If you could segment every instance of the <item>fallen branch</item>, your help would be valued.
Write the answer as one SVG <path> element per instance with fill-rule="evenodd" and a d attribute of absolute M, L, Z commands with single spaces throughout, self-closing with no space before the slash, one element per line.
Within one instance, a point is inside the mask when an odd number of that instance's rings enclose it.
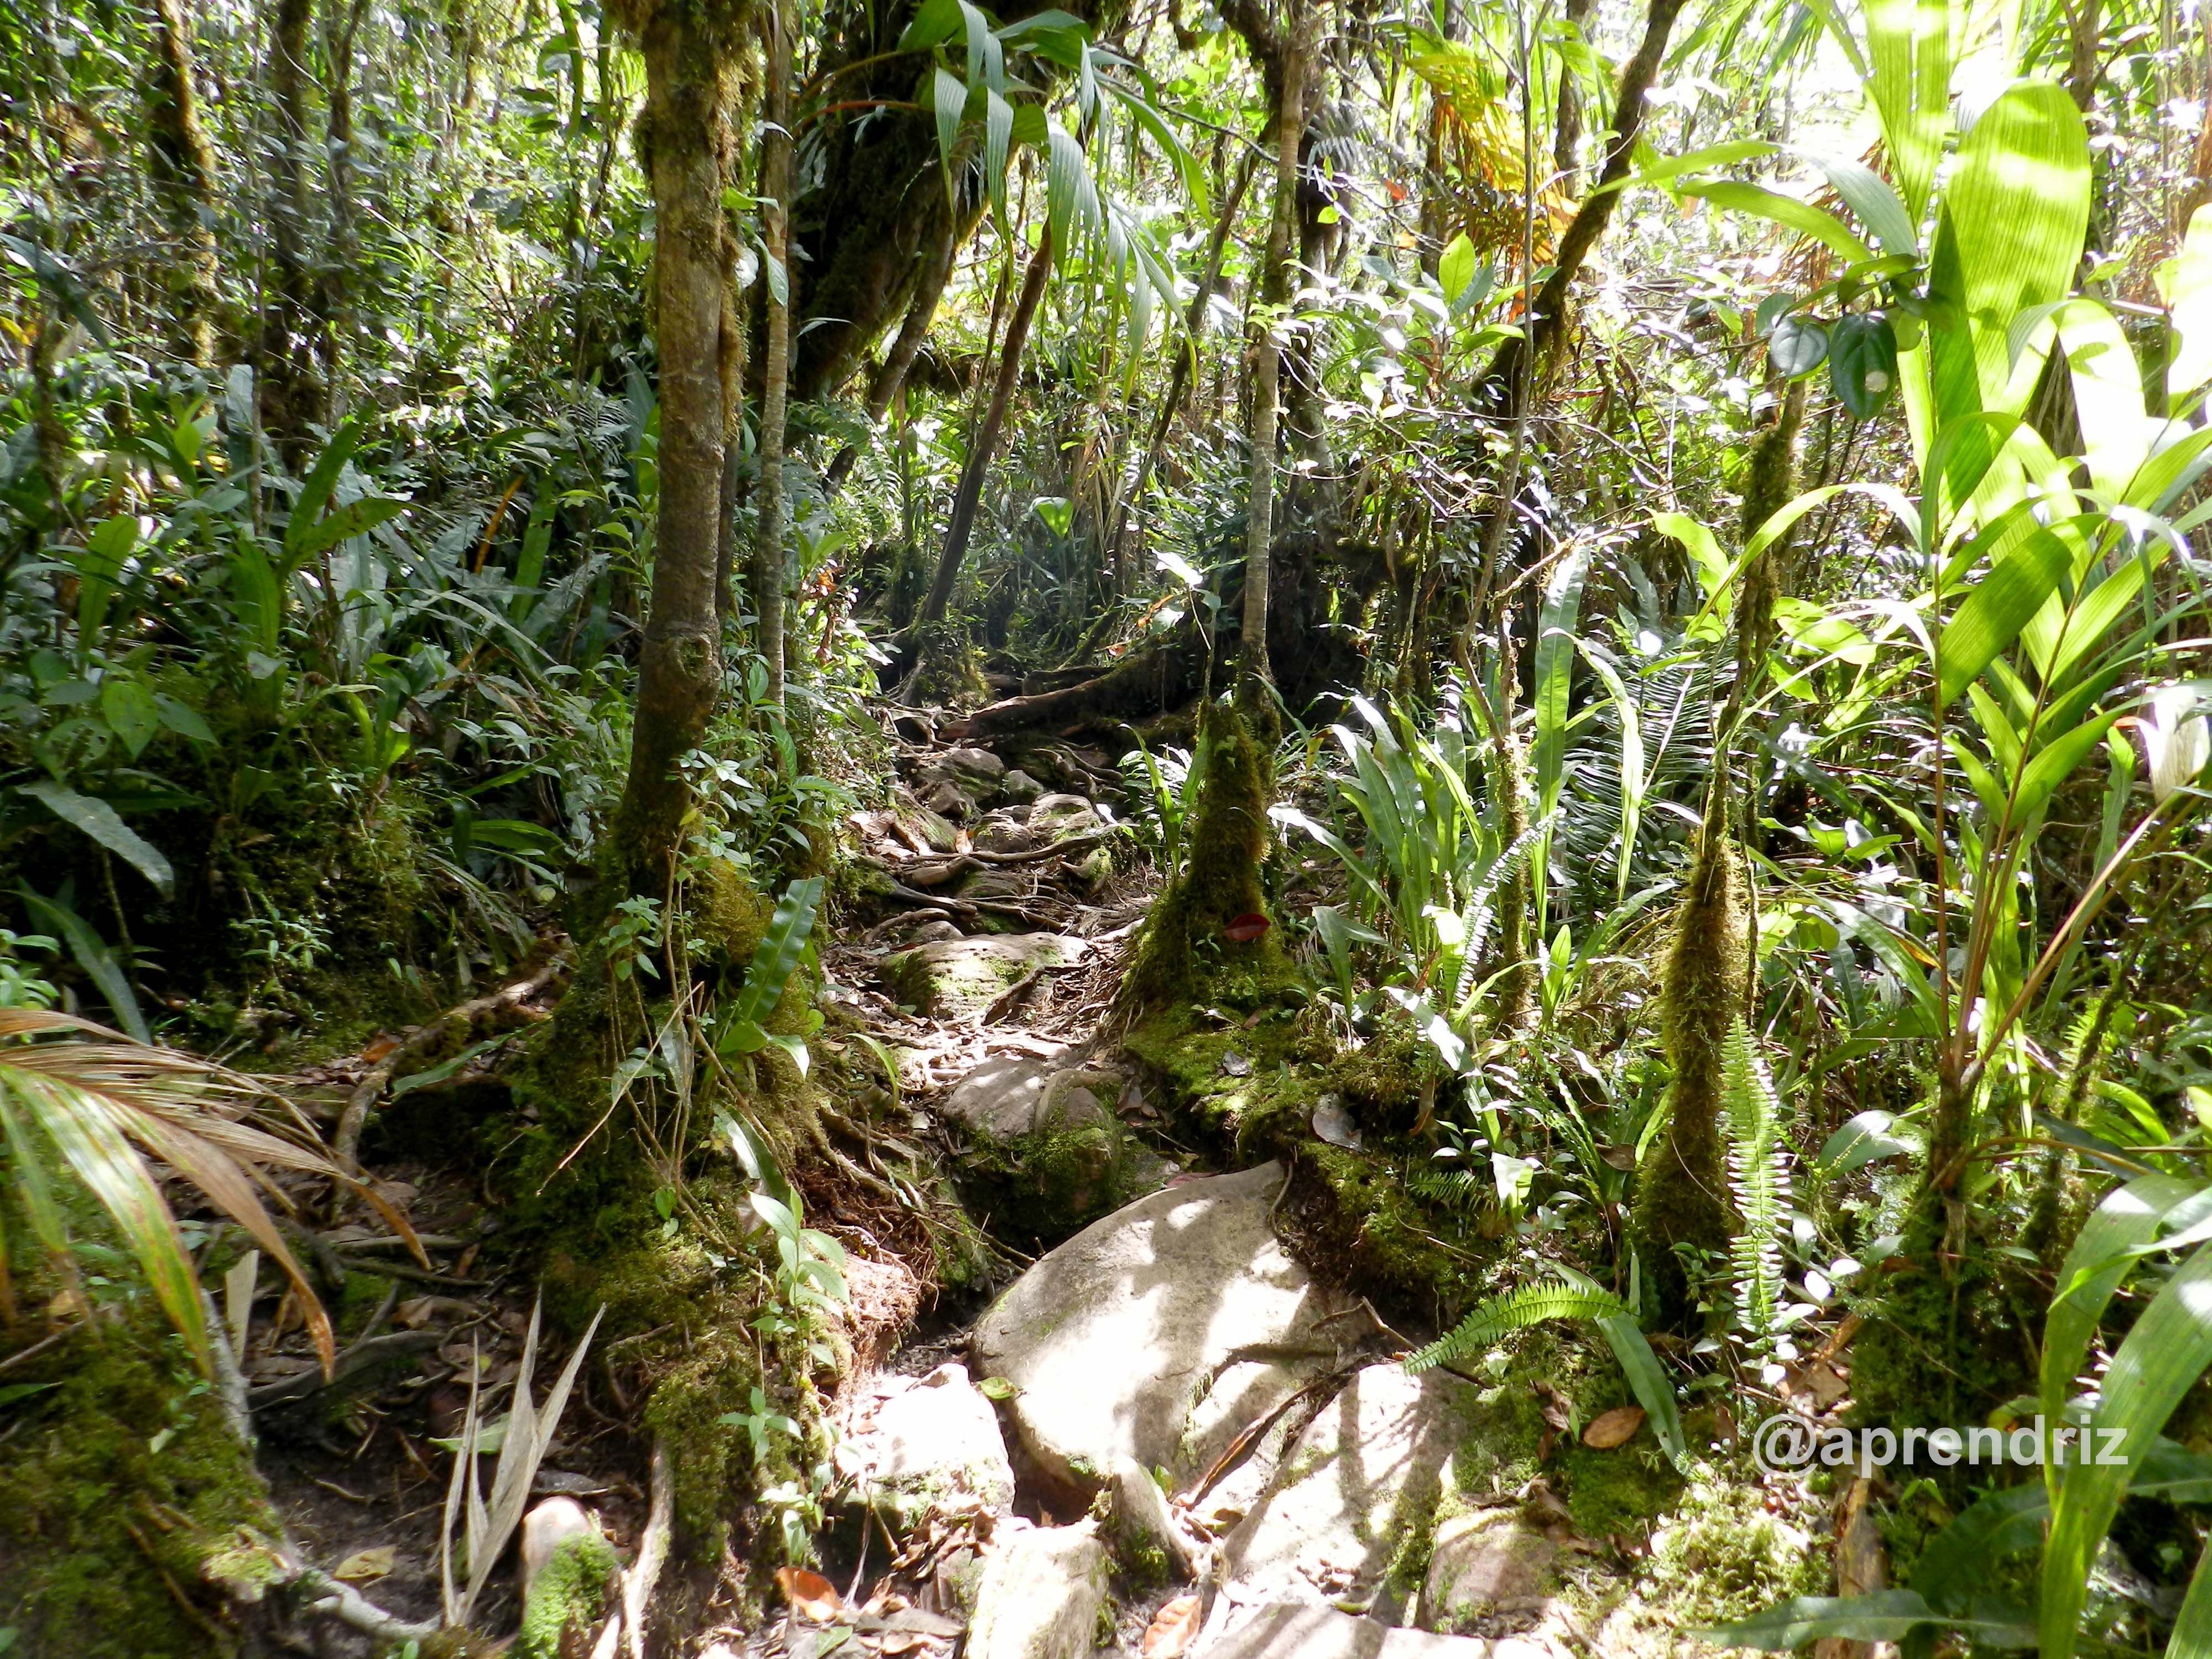
<path fill-rule="evenodd" d="M 500 989 L 463 1004 L 405 1034 L 393 1049 L 375 1064 L 358 1081 L 343 1108 L 333 1141 L 333 1156 L 341 1167 L 358 1173 L 357 1146 L 372 1109 L 402 1067 L 418 1067 L 440 1052 L 465 1046 L 482 1030 L 499 1032 L 544 1018 L 525 1005 L 566 970 L 568 959 L 566 947 L 553 950 L 535 969 Z"/>
<path fill-rule="evenodd" d="M 246 1400 L 251 1410 L 258 1412 L 309 1398 L 372 1366 L 393 1358 L 434 1349 L 446 1340 L 443 1332 L 426 1329 L 393 1333 L 360 1341 L 340 1354 L 327 1382 L 318 1370 L 312 1370 L 250 1390 Z"/>

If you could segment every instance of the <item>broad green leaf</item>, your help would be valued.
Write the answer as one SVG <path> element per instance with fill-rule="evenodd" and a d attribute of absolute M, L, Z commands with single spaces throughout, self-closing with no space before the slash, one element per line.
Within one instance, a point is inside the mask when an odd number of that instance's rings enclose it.
<path fill-rule="evenodd" d="M 364 497 L 339 507 L 318 523 L 295 537 L 288 529 L 287 552 L 289 567 L 295 568 L 315 555 L 353 536 L 362 534 L 402 514 L 407 508 L 407 502 L 387 497 Z"/>
<path fill-rule="evenodd" d="M 1547 584 L 1540 611 L 1534 656 L 1534 732 L 1531 754 L 1540 815 L 1549 815 L 1555 807 L 1564 780 L 1571 672 L 1576 653 L 1573 635 L 1589 563 L 1588 549 L 1578 546 L 1557 562 Z"/>
<path fill-rule="evenodd" d="M 1074 231 L 1078 220 L 1085 230 L 1097 224 L 1099 206 L 1086 155 L 1080 143 L 1056 122 L 1048 123 L 1048 213 L 1054 246 L 1064 253 L 1075 246 Z"/>
<path fill-rule="evenodd" d="M 122 568 L 137 545 L 138 523 L 131 514 L 118 514 L 101 522 L 91 533 L 84 548 L 71 557 L 79 583 L 77 613 L 80 648 L 88 649 L 97 642 L 118 586 Z"/>
<path fill-rule="evenodd" d="M 141 681 L 112 672 L 103 679 L 100 688 L 100 712 L 109 728 L 124 744 L 134 760 L 138 757 L 161 727 L 161 714 L 152 695 Z"/>
<path fill-rule="evenodd" d="M 2071 1659 L 2091 1570 L 2133 1471 L 2183 1396 L 2212 1363 L 2212 1243 L 2193 1251 L 2144 1310 L 2113 1357 L 2102 1381 L 2100 1401 L 2091 1423 L 2102 1448 L 2104 1431 L 2118 1430 L 2124 1465 L 2069 1462 L 2059 1481 L 2045 1559 L 2040 1599 L 2039 1643 L 2042 1659 Z"/>
<path fill-rule="evenodd" d="M 161 723 L 169 730 L 194 742 L 212 744 L 216 740 L 213 731 L 198 712 L 173 696 L 156 693 L 154 701 Z"/>
<path fill-rule="evenodd" d="M 951 165 L 959 131 L 969 94 L 966 84 L 949 70 L 939 65 L 933 71 L 931 96 L 939 145 L 941 167 L 944 170 L 948 193 L 952 190 Z"/>
<path fill-rule="evenodd" d="M 2084 246 L 2090 204 L 2091 175 L 2087 136 L 2080 113 L 2063 88 L 2050 82 L 2018 82 L 1983 113 L 1962 142 L 1945 186 L 1943 212 L 1955 267 L 1939 260 L 1930 295 L 1957 303 L 1971 319 L 1984 407 L 2000 407 L 2012 380 L 2008 332 L 2014 316 L 2036 306 L 2057 301 L 2070 292 Z M 1929 332 L 1939 350 L 1951 331 L 1937 328 Z"/>
<path fill-rule="evenodd" d="M 803 957 L 826 884 L 824 878 L 811 877 L 793 881 L 786 889 L 752 957 L 744 984 L 732 1006 L 731 1018 L 763 1026 L 781 1001 L 789 981 Z"/>
<path fill-rule="evenodd" d="M 1814 373 L 1826 358 L 1830 345 L 1826 329 L 1817 322 L 1807 318 L 1786 317 L 1778 321 L 1769 337 L 1769 360 L 1775 372 L 1786 379 L 1798 379 Z"/>
<path fill-rule="evenodd" d="M 2191 216 L 2179 254 L 2159 267 L 2159 285 L 2176 339 L 2166 370 L 2168 397 L 2177 400 L 2212 380 L 2212 206 L 2200 207 Z"/>
<path fill-rule="evenodd" d="M 340 474 L 356 450 L 363 433 L 362 418 L 358 416 L 344 420 L 315 463 L 294 503 L 284 535 L 288 560 L 295 565 L 308 555 L 300 549 L 299 543 L 315 526 L 333 495 Z"/>
<path fill-rule="evenodd" d="M 1439 283 L 1447 303 L 1455 306 L 1460 296 L 1474 280 L 1480 259 L 1469 237 L 1462 231 L 1446 247 L 1440 257 L 1437 270 Z"/>
<path fill-rule="evenodd" d="M 1896 386 L 1899 369 L 1895 336 L 1887 318 L 1854 313 L 1840 318 L 1831 332 L 1828 356 L 1832 390 L 1855 419 L 1868 420 L 1879 411 Z"/>
<path fill-rule="evenodd" d="M 1655 513 L 1651 520 L 1656 530 L 1680 542 L 1690 554 L 1698 572 L 1701 587 L 1709 600 L 1718 595 L 1728 584 L 1731 566 L 1711 529 L 1684 514 L 1672 512 Z"/>
<path fill-rule="evenodd" d="M 1889 255 L 1912 257 L 1918 253 L 1918 238 L 1914 221 L 1891 185 L 1859 161 L 1793 145 L 1789 152 L 1802 157 L 1820 170 L 1840 198 L 1853 210 Z"/>
<path fill-rule="evenodd" d="M 1970 1635 L 1978 1645 L 2001 1648 L 2033 1647 L 2036 1632 L 2022 1625 L 1948 1616 L 1937 1613 L 1914 1590 L 1886 1590 L 1850 1597 L 1796 1597 L 1745 1620 L 1698 1632 L 1720 1646 L 1782 1651 L 1797 1649 L 1825 1637 L 1869 1643 L 1901 1643 L 1917 1630 L 1932 1626 Z"/>
<path fill-rule="evenodd" d="M 2039 525 L 1997 560 L 1987 574 L 1972 589 L 1940 634 L 1939 704 L 1948 708 L 2000 653 L 2009 648 L 2032 618 L 2072 573 L 2074 555 L 2064 541 Z"/>
<path fill-rule="evenodd" d="M 1006 184 L 1013 118 L 1012 108 L 996 89 L 987 89 L 985 95 L 985 179 L 994 210 L 1003 223 L 1006 210 Z"/>
<path fill-rule="evenodd" d="M 1832 1175 L 1849 1173 L 1873 1162 L 1900 1156 L 1916 1156 L 1920 1150 L 1917 1142 L 1895 1133 L 1898 1115 L 1878 1108 L 1859 1112 L 1826 1139 L 1814 1162 L 1816 1169 Z"/>
<path fill-rule="evenodd" d="M 1881 119 L 1885 144 L 1908 218 L 1917 223 L 1925 211 L 1950 121 L 1949 91 L 1952 67 L 1951 9 L 1946 0 L 1869 0 L 1864 9 L 1870 94 Z"/>
<path fill-rule="evenodd" d="M 2180 1203 L 2203 1189 L 2199 1183 L 2156 1173 L 2124 1184 L 2107 1194 L 2083 1224 L 2057 1273 L 2055 1295 L 2045 1318 L 2039 1392 L 2044 1414 L 2051 1422 L 2059 1421 L 2075 1378 L 2086 1362 L 2089 1346 L 2108 1304 L 2135 1263 L 2122 1254 L 2154 1238 L 2166 1216 Z M 2057 1471 L 2048 1471 L 2051 1486 L 2057 1486 Z"/>
<path fill-rule="evenodd" d="M 2113 500 L 2124 499 L 2166 422 L 2144 412 L 2141 368 L 2116 319 L 2104 306 L 2090 299 L 2076 299 L 2057 308 L 2053 319 L 2069 374 L 2083 449 L 2094 489 Z"/>
<path fill-rule="evenodd" d="M 926 51 L 958 38 L 965 25 L 959 0 L 923 0 L 896 44 L 900 53 Z"/>
<path fill-rule="evenodd" d="M 1870 259 L 1875 256 L 1865 242 L 1838 217 L 1800 198 L 1763 185 L 1729 180 L 1694 180 L 1680 186 L 1680 194 L 1703 197 L 1726 210 L 1753 214 L 1820 240 L 1847 261 L 1855 263 Z"/>
<path fill-rule="evenodd" d="M 1594 1322 L 1607 1339 L 1638 1401 L 1644 1407 L 1663 1449 L 1678 1470 L 1687 1471 L 1689 1458 L 1673 1387 L 1633 1316 L 1626 1311 L 1598 1316 Z"/>
<path fill-rule="evenodd" d="M 2055 790 L 2078 769 L 2119 716 L 2116 711 L 2096 716 L 2065 731 L 2033 757 L 2021 777 L 2012 805 L 2011 821 L 2016 826 L 2033 824 Z"/>
<path fill-rule="evenodd" d="M 106 848 L 131 863 L 167 898 L 173 894 L 174 870 L 164 855 L 131 829 L 106 801 L 79 793 L 56 781 L 40 780 L 22 787 L 24 793 L 40 801 L 58 817 L 71 824 Z"/>

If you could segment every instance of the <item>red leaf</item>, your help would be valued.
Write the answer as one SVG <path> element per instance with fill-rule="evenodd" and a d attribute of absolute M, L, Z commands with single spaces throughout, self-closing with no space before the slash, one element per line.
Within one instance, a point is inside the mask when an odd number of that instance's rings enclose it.
<path fill-rule="evenodd" d="M 1270 928 L 1272 924 L 1267 917 L 1258 913 L 1246 913 L 1231 919 L 1224 927 L 1223 931 L 1225 937 L 1233 943 L 1247 943 L 1261 939 Z"/>
<path fill-rule="evenodd" d="M 813 1622 L 830 1622 L 843 1612 L 843 1600 L 833 1584 L 819 1575 L 804 1569 L 787 1567 L 779 1569 L 775 1577 L 797 1613 Z"/>
<path fill-rule="evenodd" d="M 1196 1595 L 1185 1595 L 1170 1601 L 1159 1609 L 1145 1634 L 1141 1650 L 1143 1659 L 1181 1659 L 1200 1629 L 1200 1601 Z"/>

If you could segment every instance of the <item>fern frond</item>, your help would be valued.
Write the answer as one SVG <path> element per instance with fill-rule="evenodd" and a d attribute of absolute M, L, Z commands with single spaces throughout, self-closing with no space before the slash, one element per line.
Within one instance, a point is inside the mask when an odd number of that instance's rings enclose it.
<path fill-rule="evenodd" d="M 1525 1285 L 1477 1306 L 1454 1331 L 1409 1356 L 1404 1362 L 1407 1371 L 1416 1374 L 1458 1359 L 1508 1334 L 1554 1320 L 1605 1319 L 1629 1311 L 1618 1297 L 1600 1288 L 1555 1282 Z"/>
<path fill-rule="evenodd" d="M 1770 1344 L 1784 1291 L 1781 1238 L 1791 1196 L 1787 1153 L 1780 1132 L 1778 1103 L 1767 1070 L 1755 1051 L 1746 1021 L 1739 1014 L 1731 1024 L 1723 1049 L 1723 1098 L 1729 1182 L 1742 1224 L 1730 1247 L 1738 1325 L 1761 1347 Z"/>

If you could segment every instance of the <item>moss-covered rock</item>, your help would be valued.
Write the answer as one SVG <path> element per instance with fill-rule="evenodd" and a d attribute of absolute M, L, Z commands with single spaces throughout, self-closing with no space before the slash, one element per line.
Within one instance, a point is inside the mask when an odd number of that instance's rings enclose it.
<path fill-rule="evenodd" d="M 565 1644 L 586 1633 L 607 1609 L 610 1588 L 619 1565 L 612 1546 L 597 1531 L 586 1531 L 564 1538 L 557 1544 L 532 1583 L 525 1604 L 520 1628 L 513 1650 L 514 1659 L 564 1659 Z"/>

